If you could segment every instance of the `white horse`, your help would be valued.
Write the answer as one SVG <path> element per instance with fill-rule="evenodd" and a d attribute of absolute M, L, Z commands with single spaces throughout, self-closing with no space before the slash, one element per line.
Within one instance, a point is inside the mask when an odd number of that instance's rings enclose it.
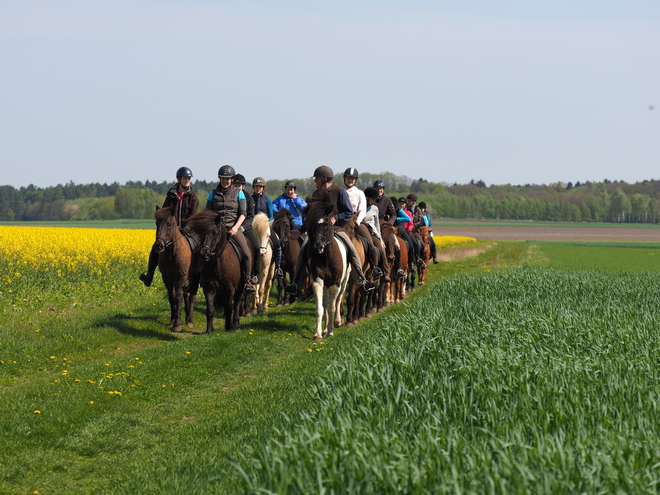
<path fill-rule="evenodd" d="M 253 230 L 259 242 L 260 271 L 258 275 L 259 281 L 253 300 L 252 309 L 252 313 L 261 313 L 267 311 L 268 307 L 268 301 L 272 286 L 275 270 L 275 262 L 273 254 L 273 248 L 270 242 L 270 223 L 267 215 L 259 211 L 255 216 L 252 224 Z"/>

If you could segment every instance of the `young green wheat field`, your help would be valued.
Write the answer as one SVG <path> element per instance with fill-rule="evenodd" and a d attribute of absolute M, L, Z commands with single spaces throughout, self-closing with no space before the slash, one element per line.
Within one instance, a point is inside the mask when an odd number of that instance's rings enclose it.
<path fill-rule="evenodd" d="M 3 315 L 0 332 L 0 493 L 214 494 L 253 493 L 655 493 L 660 491 L 660 385 L 659 246 L 650 244 L 588 244 L 500 242 L 478 256 L 432 265 L 427 283 L 399 303 L 350 329 L 339 329 L 331 339 L 314 344 L 313 302 L 300 302 L 241 320 L 241 332 L 204 335 L 204 298 L 198 298 L 194 329 L 175 336 L 168 329 L 169 311 L 161 281 L 146 289 L 136 278 L 145 267 L 154 232 L 86 229 L 90 233 L 56 231 L 59 257 L 40 256 L 37 248 L 9 251 L 22 233 L 0 226 L 0 299 Z M 81 254 L 80 241 L 95 246 L 94 256 Z"/>

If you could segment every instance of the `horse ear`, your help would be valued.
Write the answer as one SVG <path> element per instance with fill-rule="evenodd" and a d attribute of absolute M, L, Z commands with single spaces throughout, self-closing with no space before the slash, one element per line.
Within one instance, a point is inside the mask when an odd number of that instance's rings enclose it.
<path fill-rule="evenodd" d="M 160 206 L 158 205 L 156 205 L 156 210 L 157 212 L 160 208 Z"/>

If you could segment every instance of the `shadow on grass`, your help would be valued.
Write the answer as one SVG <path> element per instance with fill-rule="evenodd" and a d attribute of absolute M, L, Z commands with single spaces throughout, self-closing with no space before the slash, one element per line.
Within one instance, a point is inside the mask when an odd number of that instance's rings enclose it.
<path fill-rule="evenodd" d="M 169 328 L 163 324 L 163 331 L 159 331 L 151 328 L 141 328 L 153 326 L 155 322 L 152 316 L 138 316 L 119 313 L 111 317 L 96 321 L 93 326 L 97 328 L 104 327 L 109 327 L 114 329 L 118 332 L 127 335 L 143 338 L 153 338 L 165 341 L 174 341 L 179 338 L 175 335 L 171 334 Z"/>

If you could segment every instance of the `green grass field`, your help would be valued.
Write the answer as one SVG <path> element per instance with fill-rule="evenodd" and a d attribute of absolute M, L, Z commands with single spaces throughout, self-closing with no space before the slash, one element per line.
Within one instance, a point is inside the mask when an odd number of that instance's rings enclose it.
<path fill-rule="evenodd" d="M 659 289 L 654 256 L 643 255 L 658 248 L 542 244 L 530 254 L 531 243 L 503 242 L 477 257 L 432 266 L 428 284 L 402 303 L 315 346 L 311 339 L 314 325 L 312 303 L 299 303 L 242 320 L 242 332 L 204 335 L 203 301 L 197 306 L 195 331 L 173 336 L 165 325 L 169 315 L 161 281 L 149 290 L 138 282 L 137 274 L 117 266 L 115 291 L 89 289 L 65 294 L 48 285 L 32 298 L 4 298 L 0 342 L 0 430 L 5 448 L 0 452 L 0 493 L 323 493 L 406 493 L 655 492 L 658 478 L 658 377 L 660 322 L 655 308 Z M 601 263 L 616 271 L 603 272 L 591 268 L 597 252 Z"/>

